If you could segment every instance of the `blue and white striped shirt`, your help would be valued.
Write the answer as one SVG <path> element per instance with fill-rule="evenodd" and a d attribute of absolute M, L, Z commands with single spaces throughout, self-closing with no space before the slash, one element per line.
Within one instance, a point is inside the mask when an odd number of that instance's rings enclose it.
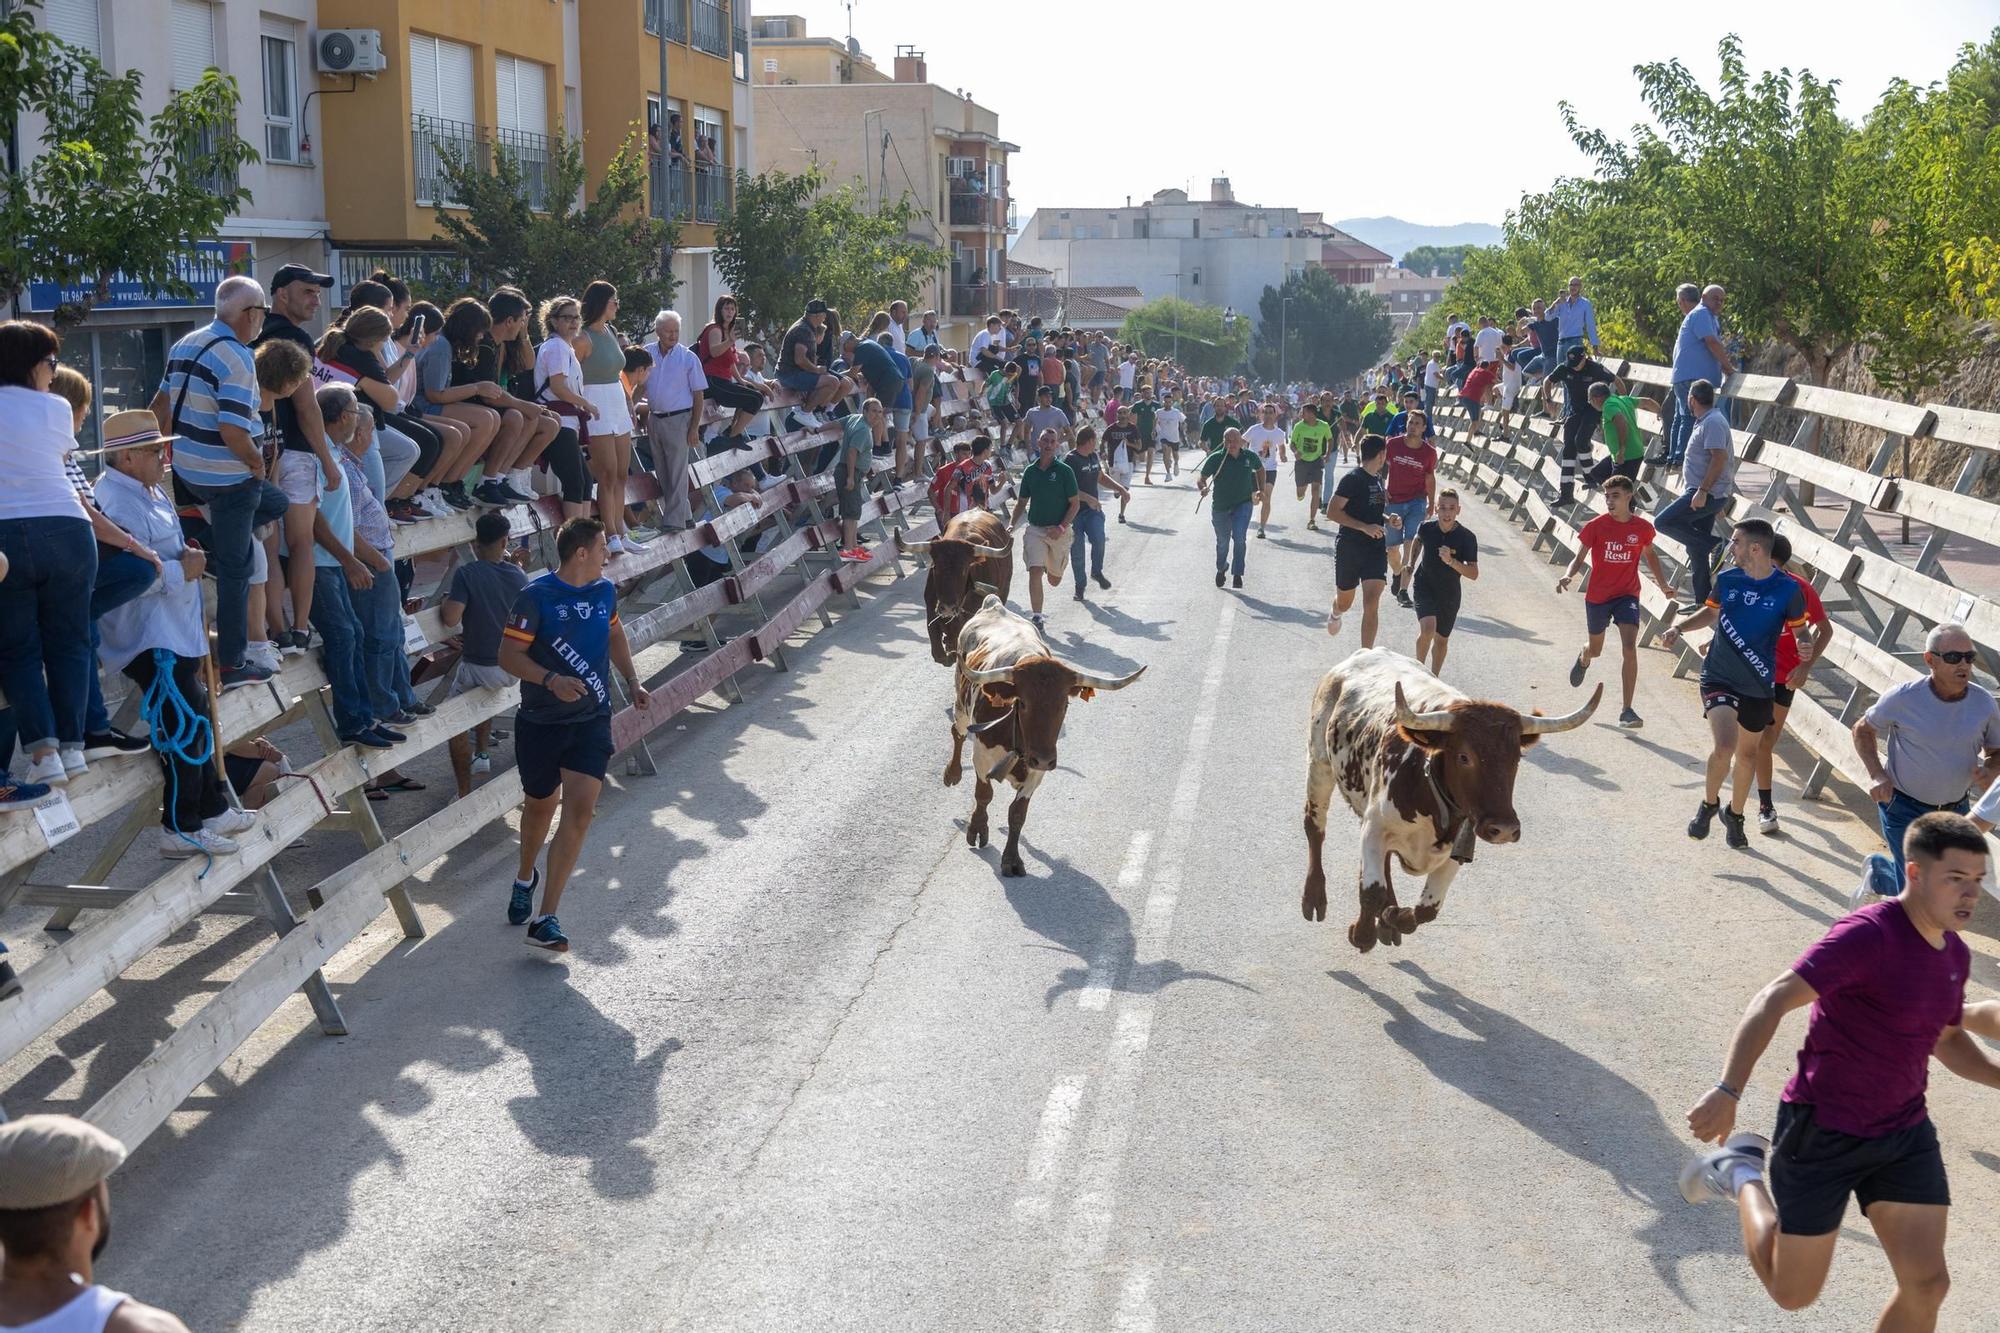
<path fill-rule="evenodd" d="M 223 444 L 221 428 L 234 425 L 255 439 L 261 431 L 258 412 L 260 399 L 252 351 L 219 319 L 179 340 L 171 350 L 161 392 L 166 395 L 170 408 L 180 407 L 171 430 L 180 437 L 173 447 L 173 470 L 184 482 L 201 487 L 230 487 L 250 478 L 250 469 Z"/>

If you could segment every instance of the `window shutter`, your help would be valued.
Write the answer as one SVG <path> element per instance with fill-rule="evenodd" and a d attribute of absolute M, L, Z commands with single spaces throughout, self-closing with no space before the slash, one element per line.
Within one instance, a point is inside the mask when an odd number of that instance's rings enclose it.
<path fill-rule="evenodd" d="M 548 135 L 551 131 L 548 102 L 548 81 L 545 67 L 530 61 L 517 61 L 517 128 L 532 134 Z"/>
<path fill-rule="evenodd" d="M 192 90 L 206 70 L 216 65 L 214 10 L 209 0 L 173 0 L 171 15 L 171 65 L 173 86 L 176 91 Z"/>
<path fill-rule="evenodd" d="M 39 19 L 40 27 L 71 45 L 101 56 L 101 36 L 98 0 L 45 0 Z"/>
<path fill-rule="evenodd" d="M 439 103 L 437 83 L 437 40 L 427 35 L 412 32 L 409 39 L 410 53 L 409 63 L 412 106 L 413 114 L 431 116 L 439 115 Z"/>
<path fill-rule="evenodd" d="M 444 118 L 470 124 L 477 121 L 474 94 L 474 49 L 467 45 L 440 39 L 436 41 L 437 55 L 437 79 L 439 114 Z"/>
<path fill-rule="evenodd" d="M 518 100 L 516 90 L 517 71 L 521 63 L 511 56 L 498 55 L 495 62 L 496 76 L 496 105 L 498 126 L 502 128 L 517 128 Z"/>

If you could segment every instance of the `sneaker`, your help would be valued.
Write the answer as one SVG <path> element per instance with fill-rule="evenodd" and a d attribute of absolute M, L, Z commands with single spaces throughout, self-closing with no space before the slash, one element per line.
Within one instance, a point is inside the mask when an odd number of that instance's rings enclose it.
<path fill-rule="evenodd" d="M 1665 465 L 1668 461 L 1668 456 L 1665 451 L 1655 450 L 1644 455 L 1643 462 L 1655 466 Z"/>
<path fill-rule="evenodd" d="M 624 548 L 629 553 L 634 553 L 645 550 L 650 544 L 648 540 L 641 538 L 632 530 L 628 529 L 623 535 Z"/>
<path fill-rule="evenodd" d="M 872 558 L 868 551 L 858 546 L 854 548 L 839 551 L 838 555 L 841 560 L 854 563 L 866 562 Z"/>
<path fill-rule="evenodd" d="M 1745 820 L 1743 815 L 1725 806 L 1720 809 L 1718 813 L 1724 827 L 1726 845 L 1734 849 L 1744 849 L 1750 845 L 1745 830 Z"/>
<path fill-rule="evenodd" d="M 1100 573 L 1093 576 L 1093 580 L 1101 589 L 1110 590 L 1112 586 L 1108 579 Z"/>
<path fill-rule="evenodd" d="M 613 534 L 607 538 L 607 549 L 610 555 L 622 555 L 626 549 L 623 537 L 617 534 Z"/>
<path fill-rule="evenodd" d="M 87 733 L 84 740 L 82 753 L 84 760 L 98 760 L 124 755 L 146 754 L 151 748 L 148 739 L 131 736 L 114 728 L 101 733 Z"/>
<path fill-rule="evenodd" d="M 503 480 L 495 484 L 498 491 L 510 503 L 532 503 L 537 499 L 533 494 L 518 487 L 510 480 Z"/>
<path fill-rule="evenodd" d="M 1337 610 L 1332 610 L 1329 614 L 1326 621 L 1326 631 L 1329 636 L 1338 636 L 1341 630 L 1343 621 L 1342 613 Z"/>
<path fill-rule="evenodd" d="M 490 774 L 492 770 L 492 761 L 488 752 L 480 751 L 474 754 L 470 766 L 470 772 L 475 775 L 481 775 Z"/>
<path fill-rule="evenodd" d="M 1236 589 L 1241 589 L 1244 585 L 1242 575 L 1238 574 L 1232 577 L 1232 587 Z"/>
<path fill-rule="evenodd" d="M 545 915 L 531 925 L 527 931 L 526 942 L 530 945 L 558 953 L 569 952 L 569 942 L 554 915 Z"/>
<path fill-rule="evenodd" d="M 406 705 L 403 711 L 419 718 L 435 715 L 436 709 L 429 704 L 418 701 Z"/>
<path fill-rule="evenodd" d="M 202 827 L 207 831 L 231 838 L 253 828 L 258 822 L 256 812 L 231 808 L 216 816 L 203 821 Z"/>
<path fill-rule="evenodd" d="M 251 642 L 246 646 L 245 661 L 265 668 L 276 674 L 282 670 L 282 661 L 280 649 L 274 642 L 268 641 Z"/>
<path fill-rule="evenodd" d="M 1309 519 L 1308 523 L 1306 526 L 1308 531 L 1319 531 L 1316 519 Z"/>
<path fill-rule="evenodd" d="M 1215 574 L 1214 579 L 1216 587 L 1220 588 L 1224 586 L 1226 575 L 1225 571 L 1218 569 Z"/>
<path fill-rule="evenodd" d="M 1732 1134 L 1721 1148 L 1709 1151 L 1690 1160 L 1679 1174 L 1679 1188 L 1683 1198 L 1690 1204 L 1728 1200 L 1736 1198 L 1733 1182 L 1739 1167 L 1744 1164 L 1754 1165 L 1761 1170 L 1767 1160 L 1770 1144 L 1764 1136 L 1748 1131 Z"/>
<path fill-rule="evenodd" d="M 1405 609 L 1414 610 L 1414 603 L 1412 594 L 1406 589 L 1397 594 L 1396 598 L 1397 604 Z"/>
<path fill-rule="evenodd" d="M 233 854 L 239 851 L 239 844 L 232 838 L 204 828 L 184 833 L 163 829 L 158 833 L 158 851 L 162 857 L 172 860 L 187 859 L 197 855 L 215 856 Z"/>
<path fill-rule="evenodd" d="M 384 511 L 391 522 L 397 525 L 409 525 L 419 522 L 425 515 L 406 499 L 393 497 L 384 502 Z"/>
<path fill-rule="evenodd" d="M 26 774 L 26 785 L 44 787 L 67 786 L 70 777 L 59 751 L 52 751 L 40 759 L 32 760 Z"/>
<path fill-rule="evenodd" d="M 372 734 L 385 740 L 390 744 L 400 744 L 407 741 L 408 737 L 406 733 L 393 729 L 379 721 L 370 729 Z"/>
<path fill-rule="evenodd" d="M 218 673 L 221 687 L 224 692 L 247 686 L 265 683 L 278 673 L 246 659 L 244 663 L 235 667 L 224 668 Z"/>
<path fill-rule="evenodd" d="M 540 884 L 540 875 L 538 869 L 531 872 L 531 880 L 525 884 L 517 880 L 512 884 L 507 918 L 509 925 L 520 926 L 527 922 L 532 912 L 533 897 Z"/>
<path fill-rule="evenodd" d="M 1704 801 L 1699 804 L 1696 813 L 1687 826 L 1687 833 L 1690 838 L 1703 841 L 1709 834 L 1712 822 L 1719 810 L 1719 804 L 1711 804 Z"/>
<path fill-rule="evenodd" d="M 74 779 L 82 776 L 87 772 L 88 764 L 82 744 L 77 743 L 73 745 L 65 745 L 60 748 L 58 753 L 65 772 L 69 778 Z"/>
<path fill-rule="evenodd" d="M 1118 522 L 1122 524 L 1128 522 L 1126 515 L 1121 512 L 1118 516 Z"/>
<path fill-rule="evenodd" d="M 53 788 L 45 784 L 14 780 L 11 776 L 0 771 L 0 811 L 28 808 L 48 796 Z M 0 951 L 4 951 L 4 946 L 0 946 Z"/>
<path fill-rule="evenodd" d="M 1760 835 L 1773 836 L 1778 834 L 1780 830 L 1780 821 L 1775 808 L 1766 806 L 1759 809 L 1757 819 Z"/>
<path fill-rule="evenodd" d="M 282 633 L 273 641 L 282 657 L 303 656 L 309 649 L 311 636 L 309 630 L 294 629 Z"/>
<path fill-rule="evenodd" d="M 790 414 L 791 418 L 802 426 L 814 429 L 823 427 L 826 423 L 819 412 L 806 410 L 802 408 L 793 408 Z"/>
<path fill-rule="evenodd" d="M 1627 729 L 1638 729 L 1644 726 L 1642 717 L 1633 709 L 1629 707 L 1624 707 L 1617 720 L 1617 725 Z"/>
<path fill-rule="evenodd" d="M 1572 688 L 1580 687 L 1585 681 L 1587 670 L 1587 663 L 1580 652 L 1568 672 L 1568 682 Z"/>
<path fill-rule="evenodd" d="M 371 729 L 360 732 L 339 734 L 338 738 L 343 745 L 369 749 L 384 750 L 392 747 L 394 743 L 376 729 Z"/>
<path fill-rule="evenodd" d="M 381 720 L 398 727 L 407 727 L 414 724 L 418 720 L 415 714 L 406 710 L 400 709 Z"/>
<path fill-rule="evenodd" d="M 1086 601 L 1085 585 L 1078 583 L 1073 595 L 1073 600 L 1081 602 Z"/>
<path fill-rule="evenodd" d="M 479 505 L 489 507 L 504 507 L 511 502 L 505 493 L 503 483 L 490 478 L 480 482 L 471 494 L 472 501 Z"/>
<path fill-rule="evenodd" d="M 1256 533 L 1256 537 L 1260 539 L 1267 539 L 1267 532 L 1261 527 Z"/>
<path fill-rule="evenodd" d="M 446 499 L 440 488 L 433 486 L 419 491 L 412 499 L 414 506 L 423 513 L 432 517 L 447 517 L 454 513 L 455 509 Z"/>
<path fill-rule="evenodd" d="M 1898 890 L 1893 867 L 1887 856 L 1880 852 L 1867 857 L 1861 882 L 1849 897 L 1850 910 L 1858 909 L 1878 899 L 1896 896 Z"/>
<path fill-rule="evenodd" d="M 22 993 L 23 987 L 18 975 L 4 957 L 0 956 L 0 1001 Z M 0 955 L 5 955 L 4 946 L 0 946 Z"/>
<path fill-rule="evenodd" d="M 441 497 L 450 511 L 466 511 L 474 506 L 474 500 L 467 494 L 463 481 L 452 483 L 448 486 L 440 486 L 438 490 Z"/>

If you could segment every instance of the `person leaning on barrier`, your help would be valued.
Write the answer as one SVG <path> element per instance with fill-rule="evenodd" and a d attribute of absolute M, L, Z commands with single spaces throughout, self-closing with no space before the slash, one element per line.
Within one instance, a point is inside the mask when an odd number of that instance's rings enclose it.
<path fill-rule="evenodd" d="M 0 1125 L 0 1311 L 0 1328 L 31 1327 L 47 1333 L 188 1333 L 176 1316 L 94 1283 L 93 1266 L 108 1244 L 110 1233 L 108 1176 L 126 1159 L 126 1148 L 115 1138 L 85 1121 L 62 1115 L 31 1115 Z"/>

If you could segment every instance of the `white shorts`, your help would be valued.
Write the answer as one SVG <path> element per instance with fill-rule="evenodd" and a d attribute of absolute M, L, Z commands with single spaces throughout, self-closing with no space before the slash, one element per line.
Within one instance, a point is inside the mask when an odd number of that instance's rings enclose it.
<path fill-rule="evenodd" d="M 911 423 L 912 409 L 906 408 L 893 408 L 891 412 L 893 429 L 900 432 L 906 432 L 910 429 Z"/>
<path fill-rule="evenodd" d="M 1122 463 L 1115 463 L 1111 470 L 1114 477 L 1123 485 L 1129 485 L 1134 473 L 1134 469 L 1129 460 Z"/>
<path fill-rule="evenodd" d="M 623 384 L 614 382 L 609 384 L 586 384 L 582 386 L 583 396 L 598 409 L 599 416 L 589 422 L 589 433 L 592 437 L 634 434 L 634 427 Z"/>
<path fill-rule="evenodd" d="M 277 465 L 276 482 L 290 503 L 297 505 L 317 505 L 322 489 L 321 467 L 314 453 L 287 449 L 280 452 Z"/>
<path fill-rule="evenodd" d="M 930 410 L 912 416 L 910 428 L 913 439 L 919 443 L 928 441 L 932 434 L 931 416 Z"/>

